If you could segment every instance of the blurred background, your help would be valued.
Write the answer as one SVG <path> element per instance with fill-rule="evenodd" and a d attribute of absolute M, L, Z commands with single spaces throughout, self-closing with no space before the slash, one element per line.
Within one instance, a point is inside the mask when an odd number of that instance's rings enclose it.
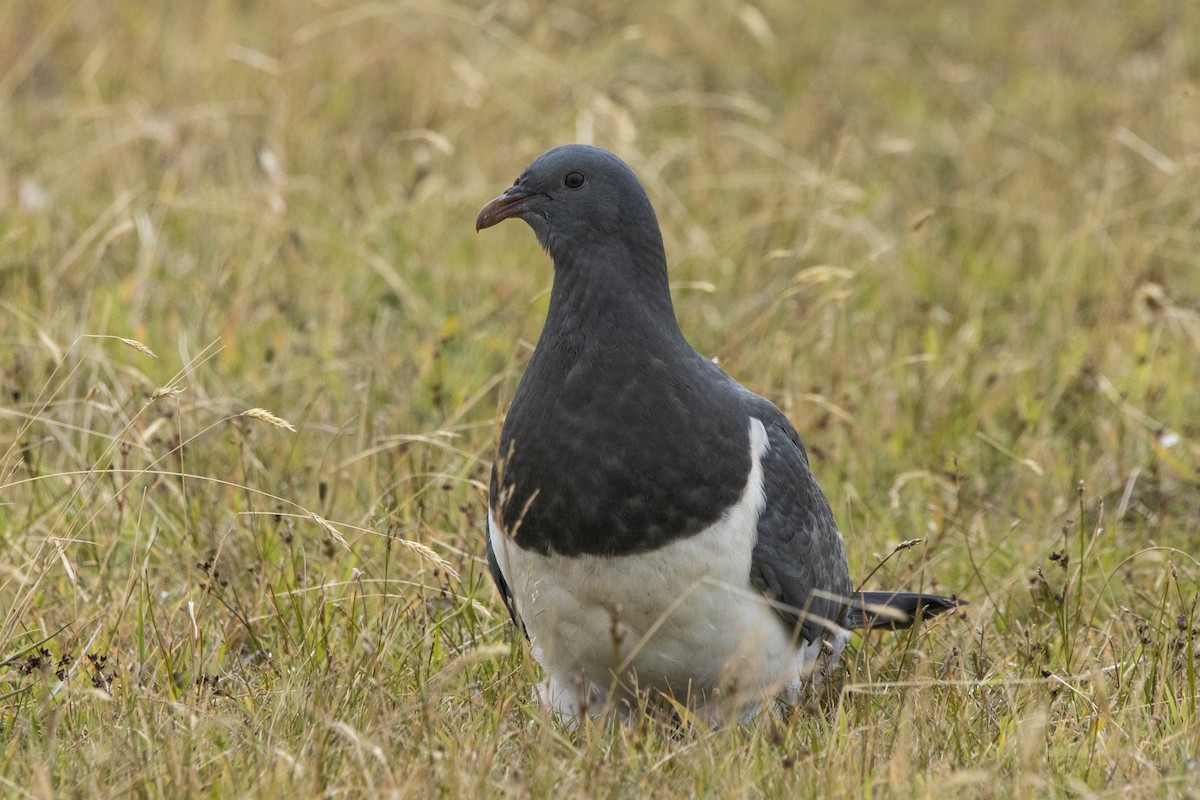
<path fill-rule="evenodd" d="M 863 580 L 901 540 L 923 539 L 874 573 L 878 585 L 956 592 L 973 600 L 968 615 L 930 632 L 917 667 L 903 660 L 910 644 L 863 642 L 852 676 L 968 678 L 1008 688 L 991 699 L 948 688 L 906 740 L 906 713 L 847 695 L 843 714 L 892 726 L 861 750 L 839 728 L 794 721 L 782 740 L 748 737 L 751 750 L 855 760 L 852 775 L 825 776 L 813 791 L 918 790 L 965 770 L 972 785 L 1027 771 L 1036 787 L 1097 786 L 1105 774 L 1189 783 L 1185 741 L 1154 736 L 1155 720 L 1195 708 L 1194 621 L 1200 514 L 1200 5 L 1184 2 L 614 2 L 93 2 L 17 0 L 0 5 L 0 667 L 8 773 L 54 790 L 94 790 L 115 781 L 154 794 L 168 776 L 188 792 L 235 791 L 237 768 L 255 771 L 249 790 L 439 786 L 450 793 L 498 786 L 534 792 L 602 750 L 617 761 L 675 744 L 594 744 L 582 754 L 537 725 L 527 690 L 535 678 L 481 569 L 487 474 L 499 424 L 543 321 L 553 269 L 524 225 L 473 232 L 474 215 L 544 149 L 575 140 L 613 149 L 641 176 L 663 225 L 678 317 L 691 343 L 792 416 L 845 533 L 854 576 Z M 714 792 L 749 779 L 790 792 L 777 757 L 755 758 L 751 779 L 704 745 L 681 772 Z M 176 725 L 159 700 L 204 713 L 180 742 L 127 748 L 97 732 L 110 719 L 152 741 Z M 573 785 L 576 791 L 679 791 L 645 765 Z M 1076 687 L 1078 707 L 1056 707 L 1042 676 L 1112 668 L 1122 680 Z M 335 721 L 401 758 L 358 766 Z M 1048 751 L 990 749 L 1002 730 L 1046 737 Z M 915 758 L 923 740 L 962 739 L 956 752 Z M 1096 744 L 1100 706 L 1127 738 Z M 1070 737 L 1088 736 L 1104 755 L 1083 765 Z M 118 698 L 111 707 L 71 696 L 86 689 Z M 448 750 L 471 766 L 452 769 L 429 754 Z"/>

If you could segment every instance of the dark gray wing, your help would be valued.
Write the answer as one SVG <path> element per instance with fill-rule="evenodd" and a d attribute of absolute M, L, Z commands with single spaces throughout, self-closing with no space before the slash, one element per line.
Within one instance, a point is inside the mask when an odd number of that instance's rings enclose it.
<path fill-rule="evenodd" d="M 855 594 L 846 615 L 845 626 L 850 629 L 896 630 L 910 627 L 916 620 L 924 620 L 968 604 L 959 598 L 921 593 L 884 591 L 866 591 Z"/>
<path fill-rule="evenodd" d="M 487 561 L 492 579 L 509 613 L 514 625 L 528 638 L 528 634 L 518 617 L 510 590 L 496 558 L 489 533 L 485 538 Z"/>
<path fill-rule="evenodd" d="M 830 624 L 843 624 L 852 589 L 844 546 L 830 507 L 810 469 L 806 452 L 793 426 L 778 408 L 765 399 L 746 391 L 744 398 L 749 414 L 761 421 L 766 430 L 770 447 L 763 459 L 765 505 L 757 526 L 757 540 L 752 558 L 751 582 L 779 605 L 779 612 L 792 626 L 798 626 L 803 640 L 814 641 L 830 630 Z"/>
<path fill-rule="evenodd" d="M 494 462 L 491 472 L 489 491 L 489 522 L 485 531 L 486 553 L 489 570 L 493 581 L 509 613 L 514 625 L 528 638 L 528 634 L 518 616 L 512 595 L 494 552 L 491 534 L 491 522 L 492 514 L 490 510 L 496 506 L 499 489 L 498 484 L 497 467 Z"/>

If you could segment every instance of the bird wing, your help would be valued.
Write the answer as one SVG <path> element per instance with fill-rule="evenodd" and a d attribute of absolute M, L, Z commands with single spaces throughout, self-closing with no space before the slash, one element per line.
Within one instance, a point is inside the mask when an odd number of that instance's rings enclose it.
<path fill-rule="evenodd" d="M 799 628 L 801 637 L 811 643 L 844 621 L 852 589 L 843 541 L 828 503 L 809 467 L 807 454 L 793 425 L 774 404 L 743 389 L 748 412 L 763 424 L 768 436 L 769 448 L 762 461 L 765 503 L 757 525 L 757 539 L 752 557 L 750 582 L 778 604 L 776 609 L 788 623 Z"/>
<path fill-rule="evenodd" d="M 517 613 L 512 595 L 494 552 L 490 530 L 489 535 L 485 537 L 486 543 L 486 553 L 489 570 L 494 583 L 509 613 L 514 625 L 528 638 L 528 634 Z"/>
<path fill-rule="evenodd" d="M 509 613 L 514 625 L 528 638 L 528 634 L 516 611 L 515 602 L 510 589 L 496 557 L 492 542 L 492 513 L 491 509 L 498 508 L 499 486 L 497 468 L 493 463 L 490 479 L 489 492 L 489 510 L 485 540 L 486 544 L 486 554 L 489 570 L 494 583 Z"/>
<path fill-rule="evenodd" d="M 845 627 L 852 630 L 859 629 L 894 630 L 908 628 L 919 620 L 924 620 L 969 604 L 959 598 L 917 592 L 865 591 L 854 595 L 845 619 Z"/>

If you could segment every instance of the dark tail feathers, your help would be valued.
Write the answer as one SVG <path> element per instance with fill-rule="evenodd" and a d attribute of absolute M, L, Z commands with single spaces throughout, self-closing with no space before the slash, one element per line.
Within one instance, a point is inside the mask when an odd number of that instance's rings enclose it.
<path fill-rule="evenodd" d="M 925 620 L 968 603 L 953 597 L 907 592 L 867 591 L 854 594 L 846 614 L 844 627 L 852 630 L 859 629 L 896 630 L 910 627 L 918 619 Z"/>

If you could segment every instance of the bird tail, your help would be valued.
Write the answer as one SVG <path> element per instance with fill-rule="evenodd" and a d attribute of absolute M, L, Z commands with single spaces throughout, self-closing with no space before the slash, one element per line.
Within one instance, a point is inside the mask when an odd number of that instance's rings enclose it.
<path fill-rule="evenodd" d="M 844 626 L 850 630 L 863 629 L 894 630 L 908 628 L 917 621 L 931 618 L 945 612 L 968 604 L 959 598 L 911 592 L 867 591 L 855 593 L 846 613 Z"/>

